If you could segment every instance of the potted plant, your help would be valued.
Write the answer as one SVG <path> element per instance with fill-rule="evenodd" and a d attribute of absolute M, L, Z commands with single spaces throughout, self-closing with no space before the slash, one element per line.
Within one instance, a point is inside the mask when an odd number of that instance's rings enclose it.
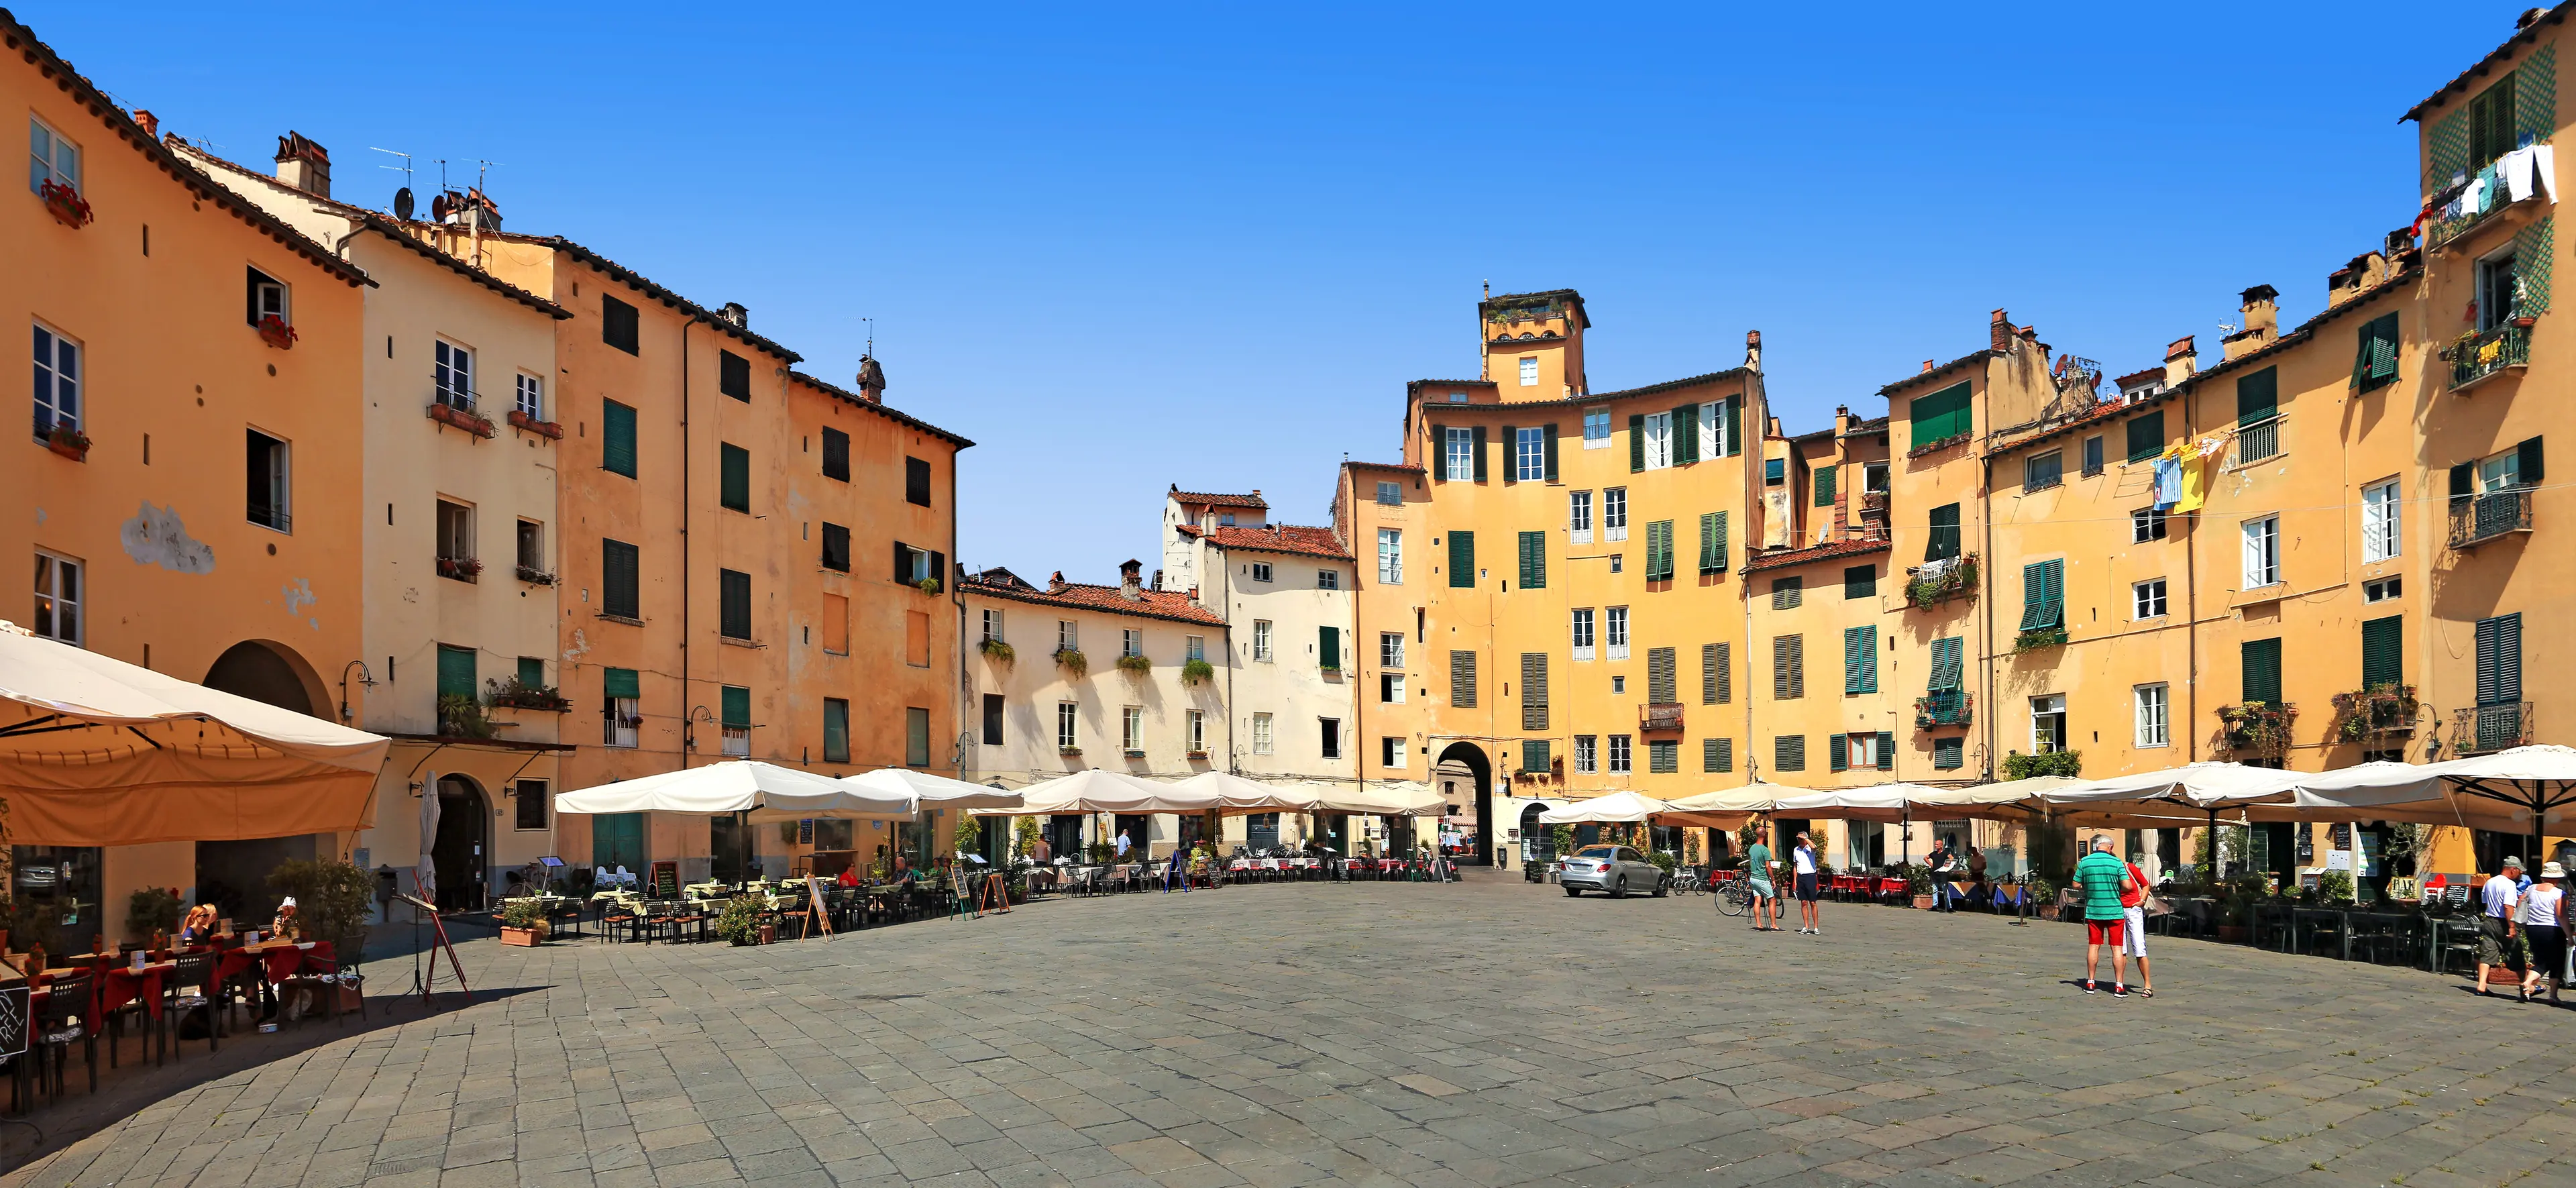
<path fill-rule="evenodd" d="M 2055 920 L 2058 912 L 2057 901 L 2058 887 L 2048 879 L 2035 875 L 2029 875 L 2023 879 L 2023 889 L 2030 902 L 2032 915 L 2038 919 Z"/>
<path fill-rule="evenodd" d="M 2058 647 L 2068 643 L 2068 634 L 2064 626 L 2052 626 L 2021 631 L 2017 636 L 2013 650 L 2014 654 L 2019 655 Z"/>
<path fill-rule="evenodd" d="M 984 638 L 978 646 L 980 652 L 997 663 L 1012 663 L 1015 659 L 1015 650 L 1006 642 L 997 638 Z"/>
<path fill-rule="evenodd" d="M 710 927 L 717 936 L 735 946 L 742 946 L 759 943 L 763 928 L 761 922 L 761 907 L 754 896 L 740 894 L 729 900 Z"/>
<path fill-rule="evenodd" d="M 550 931 L 543 905 L 535 899 L 519 899 L 506 905 L 501 914 L 502 926 L 500 932 L 502 944 L 521 947 L 535 947 L 547 937 Z"/>
<path fill-rule="evenodd" d="M 452 738 L 489 739 L 495 736 L 495 728 L 477 698 L 464 694 L 443 694 L 437 700 L 440 735 Z"/>
<path fill-rule="evenodd" d="M 926 595 L 935 596 L 942 592 L 943 587 L 939 577 L 924 577 L 912 583 Z"/>
<path fill-rule="evenodd" d="M 85 456 L 91 445 L 91 439 L 77 428 L 61 420 L 56 420 L 46 433 L 45 442 L 49 450 L 61 456 L 77 461 L 85 460 Z"/>
<path fill-rule="evenodd" d="M 1079 678 L 1087 672 L 1087 657 L 1078 649 L 1070 647 L 1061 647 L 1053 653 L 1053 659 L 1074 677 Z"/>
<path fill-rule="evenodd" d="M 375 906 L 376 877 L 372 872 L 343 861 L 290 860 L 279 865 L 267 878 L 269 887 L 298 900 L 307 938 L 333 944 L 335 960 L 345 968 L 354 968 L 361 959 L 366 940 L 368 920 Z M 355 986 L 342 984 L 340 1010 L 355 1006 Z"/>
<path fill-rule="evenodd" d="M 468 408 L 442 400 L 434 400 L 428 407 L 428 418 L 460 429 L 485 440 L 496 436 L 497 430 L 493 422 Z"/>
<path fill-rule="evenodd" d="M 263 342 L 275 349 L 291 349 L 299 337 L 296 329 L 276 314 L 263 315 L 255 327 Z"/>
<path fill-rule="evenodd" d="M 512 426 L 532 432 L 549 439 L 560 441 L 563 435 L 558 422 L 539 420 L 524 410 L 512 409 L 507 415 L 507 420 Z"/>
<path fill-rule="evenodd" d="M 493 678 L 486 681 L 486 703 L 493 707 L 565 712 L 571 708 L 570 700 L 561 696 L 555 687 L 525 684 L 514 674 L 506 678 Z"/>
<path fill-rule="evenodd" d="M 1132 675 L 1142 676 L 1150 672 L 1152 667 L 1151 660 L 1140 654 L 1120 655 L 1114 662 L 1119 669 Z"/>
<path fill-rule="evenodd" d="M 2039 776 L 2081 777 L 2081 751 L 2062 751 L 2028 755 L 2014 751 L 2007 754 L 2004 767 L 2007 780 L 2017 780 Z"/>
<path fill-rule="evenodd" d="M 128 932 L 140 941 L 175 930 L 185 910 L 174 888 L 146 887 L 135 890 L 129 898 L 127 924 Z"/>
<path fill-rule="evenodd" d="M 1199 684 L 1211 680 L 1215 671 L 1212 664 L 1203 658 L 1191 658 L 1185 662 L 1182 672 L 1185 682 L 1192 684 Z"/>
<path fill-rule="evenodd" d="M 39 194 L 49 213 L 65 226 L 76 229 L 92 221 L 93 215 L 90 206 L 72 186 L 48 179 L 40 183 Z"/>
<path fill-rule="evenodd" d="M 1074 746 L 1059 746 L 1059 756 L 1067 758 L 1079 758 L 1083 753 L 1081 748 Z"/>
<path fill-rule="evenodd" d="M 479 558 L 442 556 L 435 559 L 438 576 L 468 582 L 478 582 L 482 567 Z"/>
<path fill-rule="evenodd" d="M 1905 877 L 1914 908 L 1918 910 L 1928 910 L 1933 906 L 1934 898 L 1933 880 L 1928 867 L 1920 864 L 1913 864 L 1905 868 Z"/>

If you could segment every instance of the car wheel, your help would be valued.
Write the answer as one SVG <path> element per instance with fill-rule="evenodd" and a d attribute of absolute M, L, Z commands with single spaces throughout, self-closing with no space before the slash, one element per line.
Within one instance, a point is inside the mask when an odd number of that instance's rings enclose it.
<path fill-rule="evenodd" d="M 1563 888 L 1568 897 L 1574 897 L 1579 898 L 1581 893 L 1580 888 L 1569 885 Z"/>
<path fill-rule="evenodd" d="M 1667 896 L 1671 888 L 1671 881 L 1669 877 L 1662 877 L 1658 880 L 1652 893 L 1653 897 L 1661 898 Z"/>
<path fill-rule="evenodd" d="M 1615 899 L 1625 898 L 1627 894 L 1627 876 L 1621 875 L 1610 890 L 1610 896 Z"/>

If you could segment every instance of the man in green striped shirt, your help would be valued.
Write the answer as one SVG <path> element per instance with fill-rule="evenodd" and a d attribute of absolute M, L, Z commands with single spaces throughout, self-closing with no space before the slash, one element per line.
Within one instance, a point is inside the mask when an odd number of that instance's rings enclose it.
<path fill-rule="evenodd" d="M 2073 875 L 2083 897 L 2088 936 L 2087 972 L 2083 991 L 2095 994 L 2100 948 L 2107 943 L 2112 947 L 2114 962 L 2114 996 L 2126 997 L 2123 893 L 2135 886 L 2126 864 L 2113 855 L 2109 836 L 2096 836 L 2091 851 L 2077 866 Z"/>

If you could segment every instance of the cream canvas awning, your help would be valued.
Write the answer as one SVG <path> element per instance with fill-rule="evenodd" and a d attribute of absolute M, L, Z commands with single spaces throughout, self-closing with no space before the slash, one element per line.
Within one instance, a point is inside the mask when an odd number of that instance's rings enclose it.
<path fill-rule="evenodd" d="M 0 623 L 0 797 L 7 799 L 10 840 L 27 845 L 108 846 L 159 842 L 235 840 L 366 829 L 373 826 L 373 788 L 390 740 L 310 716 L 223 692 L 30 634 L 12 624 Z"/>
<path fill-rule="evenodd" d="M 911 795 L 921 807 L 964 810 L 987 809 L 1014 809 L 1024 802 L 1022 792 L 1001 789 L 902 768 L 884 768 L 845 778 L 842 782 L 860 789 L 888 795 Z"/>
<path fill-rule="evenodd" d="M 1100 813 L 1152 814 L 1157 813 L 1197 814 L 1222 808 L 1222 799 L 1215 794 L 1192 790 L 1175 783 L 1164 783 L 1099 769 L 1088 769 L 1019 789 L 1024 801 L 1018 808 L 976 810 L 981 815 L 1042 815 Z"/>
<path fill-rule="evenodd" d="M 732 760 L 557 794 L 554 800 L 556 811 L 587 814 L 653 812 L 706 816 L 746 813 L 756 822 L 808 819 L 837 819 L 911 821 L 917 818 L 917 802 L 910 793 L 858 787 L 849 781 L 754 760 Z"/>
<path fill-rule="evenodd" d="M 1660 814 L 1671 812 L 1673 807 L 1670 803 L 1632 791 L 1621 791 L 1577 801 L 1541 813 L 1539 820 L 1545 824 L 1616 823 L 1638 823 L 1653 820 Z"/>

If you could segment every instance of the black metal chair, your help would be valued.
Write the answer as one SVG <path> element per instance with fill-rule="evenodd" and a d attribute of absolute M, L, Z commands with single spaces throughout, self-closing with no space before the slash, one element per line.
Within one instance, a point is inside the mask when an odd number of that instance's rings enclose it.
<path fill-rule="evenodd" d="M 57 1100 L 66 1094 L 65 1074 L 69 1048 L 76 1042 L 84 1045 L 90 1092 L 96 1092 L 98 1070 L 93 977 L 88 972 L 60 977 L 48 982 L 48 1001 L 37 1011 L 30 1037 L 40 1087 Z"/>
<path fill-rule="evenodd" d="M 215 983 L 216 957 L 210 952 L 181 954 L 174 959 L 173 968 L 164 974 L 160 1017 L 161 1051 L 176 1059 L 183 1056 L 181 1028 L 190 1016 L 203 1016 L 210 1056 L 218 1050 L 221 1030 L 220 989 Z"/>

